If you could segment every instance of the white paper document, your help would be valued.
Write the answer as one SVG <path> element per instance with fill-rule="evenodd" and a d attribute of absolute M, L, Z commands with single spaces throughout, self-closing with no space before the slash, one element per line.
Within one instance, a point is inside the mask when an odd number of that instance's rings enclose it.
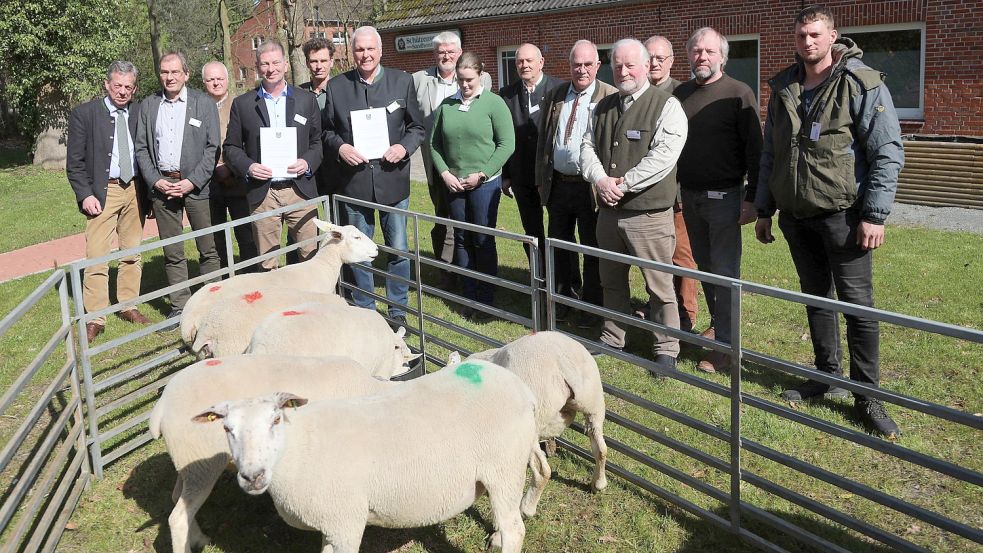
<path fill-rule="evenodd" d="M 261 164 L 270 168 L 274 179 L 295 178 L 296 174 L 287 172 L 287 167 L 297 161 L 297 127 L 272 128 L 263 126 L 260 130 L 260 140 Z"/>
<path fill-rule="evenodd" d="M 353 140 L 353 145 L 357 152 L 367 159 L 377 159 L 382 158 L 384 154 L 390 147 L 386 108 L 381 108 L 368 109 L 351 111 Z"/>

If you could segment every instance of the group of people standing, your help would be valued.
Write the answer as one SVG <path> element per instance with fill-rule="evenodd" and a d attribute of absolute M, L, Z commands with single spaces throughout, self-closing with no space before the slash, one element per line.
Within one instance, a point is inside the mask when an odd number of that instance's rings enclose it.
<path fill-rule="evenodd" d="M 692 78 L 682 83 L 670 77 L 675 52 L 666 37 L 617 40 L 610 52 L 614 86 L 596 80 L 601 59 L 593 42 L 578 40 L 569 52 L 569 82 L 544 74 L 544 55 L 534 44 L 523 44 L 516 52 L 517 81 L 495 92 L 478 54 L 463 51 L 457 33 L 439 33 L 433 40 L 436 65 L 412 75 L 381 65 L 382 41 L 374 27 L 360 27 L 351 38 L 354 69 L 330 79 L 334 48 L 329 40 L 314 38 L 303 47 L 312 81 L 296 87 L 285 82 L 288 63 L 281 44 L 266 41 L 255 52 L 261 85 L 229 101 L 226 67 L 215 61 L 202 68 L 207 95 L 187 88 L 188 67 L 181 53 L 169 52 L 160 59 L 161 93 L 135 104 L 136 67 L 116 61 L 106 74 L 106 97 L 75 108 L 70 121 L 68 174 L 87 224 L 88 257 L 108 254 L 111 231 L 119 232 L 121 249 L 138 245 L 144 214 L 153 209 L 163 238 L 179 234 L 182 209 L 195 229 L 250 214 L 266 212 L 324 194 L 338 193 L 395 208 L 378 214 L 385 244 L 406 252 L 410 157 L 420 146 L 435 214 L 458 221 L 495 228 L 502 193 L 515 199 L 524 233 L 542 240 L 548 236 L 616 252 L 735 278 L 741 277 L 741 226 L 753 222 L 760 242 L 772 242 L 771 218 L 776 211 L 804 292 L 872 307 L 872 251 L 881 245 L 903 158 L 898 120 L 881 73 L 862 64 L 860 48 L 835 30 L 833 15 L 823 6 L 805 8 L 795 19 L 796 62 L 774 78 L 763 136 L 752 89 L 727 75 L 728 39 L 709 26 L 692 33 L 685 50 Z M 557 251 L 555 271 L 556 292 L 617 311 L 632 313 L 627 265 L 585 255 L 582 272 L 578 255 Z M 641 315 L 666 326 L 692 332 L 697 316 L 697 283 L 660 271 L 643 269 L 649 304 Z M 494 276 L 499 265 L 493 236 L 436 226 L 431 235 L 436 258 Z M 314 238 L 315 205 L 259 221 L 236 236 L 243 258 L 278 248 L 283 222 L 294 242 Z M 878 385 L 878 322 L 846 314 L 852 380 Z M 808 315 L 818 370 L 842 375 L 837 313 L 809 306 Z M 292 178 L 277 178 L 260 161 L 260 128 L 297 127 L 297 160 L 287 168 Z M 390 147 L 378 158 L 367 158 L 355 145 L 351 112 L 384 107 Z M 710 321 L 702 336 L 730 342 L 731 298 L 727 287 L 703 284 Z M 407 257 L 390 255 L 386 288 L 390 317 L 404 324 L 410 266 Z M 93 265 L 85 273 L 85 308 L 95 312 L 108 306 L 107 268 Z M 856 396 L 858 413 L 876 431 L 888 437 L 900 432 L 877 399 Z M 675 370 L 679 340 L 656 330 L 652 351 L 657 373 Z M 123 258 L 119 269 L 118 301 L 124 304 L 139 294 L 140 259 Z M 848 395 L 845 390 L 812 380 L 782 393 L 789 402 Z M 210 235 L 196 240 L 203 274 L 218 268 L 228 256 Z M 376 210 L 344 203 L 340 219 L 373 236 Z M 164 249 L 169 283 L 188 279 L 182 244 Z M 460 284 L 466 297 L 486 305 L 495 301 L 491 284 L 465 277 Z M 610 348 L 623 349 L 627 334 L 615 320 L 605 320 L 599 338 Z M 730 370 L 728 356 L 710 352 L 697 366 L 708 373 Z M 559 310 L 557 315 L 585 329 L 598 324 L 590 315 Z M 373 273 L 355 266 L 352 277 L 360 289 L 373 291 Z M 179 315 L 188 290 L 171 293 L 172 316 Z M 146 324 L 146 318 L 133 306 L 118 313 L 125 320 Z M 375 308 L 371 294 L 354 293 L 355 304 Z M 299 249 L 300 261 L 311 256 L 317 246 L 311 241 Z M 89 323 L 90 340 L 103 330 L 104 318 Z M 479 322 L 488 315 L 476 309 L 467 314 Z M 276 268 L 276 257 L 263 261 L 262 270 Z"/>

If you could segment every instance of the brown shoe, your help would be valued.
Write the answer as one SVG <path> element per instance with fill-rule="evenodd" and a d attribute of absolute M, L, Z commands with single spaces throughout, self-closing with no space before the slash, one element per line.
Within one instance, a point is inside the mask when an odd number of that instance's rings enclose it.
<path fill-rule="evenodd" d="M 94 322 L 90 322 L 86 324 L 86 334 L 88 342 L 93 342 L 97 336 L 103 333 L 105 326 L 102 324 Z"/>
<path fill-rule="evenodd" d="M 147 325 L 152 323 L 147 317 L 145 317 L 138 309 L 134 308 L 124 311 L 122 311 L 117 314 L 119 318 L 132 323 L 142 325 Z"/>
<path fill-rule="evenodd" d="M 697 369 L 710 374 L 721 372 L 728 372 L 731 368 L 731 356 L 721 352 L 711 351 L 706 357 L 697 364 Z"/>
<path fill-rule="evenodd" d="M 712 340 L 715 340 L 715 328 L 712 326 L 700 333 L 701 337 Z"/>

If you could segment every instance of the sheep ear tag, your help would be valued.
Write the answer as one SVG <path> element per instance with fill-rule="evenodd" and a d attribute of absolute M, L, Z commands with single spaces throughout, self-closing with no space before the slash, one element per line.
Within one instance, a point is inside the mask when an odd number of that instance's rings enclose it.
<path fill-rule="evenodd" d="M 476 363 L 463 363 L 456 368 L 454 373 L 455 375 L 476 385 L 480 385 L 482 381 L 481 372 L 484 368 L 482 366 Z"/>

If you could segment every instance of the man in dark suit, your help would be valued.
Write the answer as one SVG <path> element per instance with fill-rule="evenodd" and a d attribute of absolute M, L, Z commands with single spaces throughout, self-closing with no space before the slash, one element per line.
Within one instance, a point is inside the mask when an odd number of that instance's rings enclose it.
<path fill-rule="evenodd" d="M 540 263 L 543 263 L 543 242 L 545 238 L 542 208 L 535 180 L 535 165 L 541 102 L 547 92 L 565 83 L 543 73 L 544 59 L 539 47 L 528 43 L 520 46 L 516 53 L 516 65 L 520 80 L 502 88 L 499 92 L 511 111 L 515 128 L 516 146 L 515 151 L 503 169 L 502 178 L 503 193 L 516 199 L 524 234 L 538 238 L 540 242 Z"/>
<path fill-rule="evenodd" d="M 305 57 L 305 62 L 310 74 L 310 81 L 297 85 L 302 89 L 312 92 L 315 96 L 320 110 L 324 109 L 327 97 L 326 90 L 330 78 L 334 60 L 335 48 L 331 39 L 316 37 L 306 41 L 302 47 Z M 336 185 L 336 180 L 327 172 L 328 164 L 322 164 L 316 175 L 317 186 L 319 195 L 328 195 L 334 192 Z"/>
<path fill-rule="evenodd" d="M 119 249 L 124 250 L 139 246 L 142 239 L 145 203 L 137 175 L 137 166 L 133 153 L 133 138 L 136 134 L 139 104 L 132 101 L 135 92 L 138 72 L 131 62 L 115 61 L 109 67 L 104 85 L 107 95 L 75 107 L 69 117 L 66 172 L 76 197 L 80 211 L 86 218 L 86 258 L 97 258 L 108 254 L 112 246 L 112 235 L 118 235 Z M 109 307 L 108 263 L 88 267 L 84 270 L 83 301 L 86 312 L 98 311 Z M 140 254 L 120 258 L 117 279 L 117 302 L 125 304 L 139 295 L 142 269 Z M 139 324 L 151 322 L 134 306 L 130 306 L 117 314 L 122 319 Z M 105 317 L 99 317 L 86 324 L 87 338 L 90 342 L 105 330 Z"/>
<path fill-rule="evenodd" d="M 263 78 L 260 86 L 239 96 L 234 100 L 224 145 L 225 159 L 239 179 L 248 179 L 247 196 L 252 214 L 263 213 L 316 197 L 318 192 L 314 176 L 322 160 L 320 113 L 314 93 L 286 84 L 285 77 L 288 65 L 283 46 L 275 41 L 267 41 L 256 50 L 257 72 Z M 253 226 L 258 252 L 261 256 L 281 246 L 282 226 L 285 221 L 291 239 L 296 243 L 315 238 L 317 231 L 314 221 L 318 209 L 312 205 L 275 216 L 257 220 Z M 297 135 L 297 158 L 285 169 L 292 177 L 275 176 L 270 166 L 264 165 L 260 144 L 261 128 L 295 128 Z M 317 248 L 316 240 L 299 247 L 301 261 L 313 256 Z M 274 270 L 278 265 L 277 257 L 262 261 L 262 270 Z"/>
<path fill-rule="evenodd" d="M 549 214 L 548 237 L 575 242 L 575 229 L 579 228 L 580 243 L 597 248 L 596 231 L 597 213 L 590 184 L 583 177 L 580 167 L 580 146 L 594 106 L 603 98 L 617 92 L 614 87 L 595 79 L 600 66 L 599 55 L 594 44 L 587 40 L 579 40 L 574 45 L 569 56 L 571 79 L 569 86 L 559 86 L 546 93 L 542 105 L 543 114 L 540 122 L 536 155 L 536 185 L 541 199 Z M 554 273 L 557 293 L 582 299 L 595 305 L 603 305 L 597 257 L 585 256 L 583 279 L 579 272 L 579 254 L 556 249 Z M 586 328 L 594 324 L 594 318 L 585 313 L 576 319 L 576 325 Z M 569 310 L 558 304 L 557 318 L 566 318 Z"/>
<path fill-rule="evenodd" d="M 326 156 L 333 165 L 332 171 L 340 181 L 340 194 L 406 210 L 409 204 L 410 157 L 423 141 L 425 132 L 411 76 L 405 72 L 381 67 L 382 41 L 374 27 L 364 26 L 355 30 L 351 41 L 356 68 L 334 78 L 328 83 L 326 108 L 322 113 Z M 390 147 L 377 158 L 361 153 L 354 142 L 351 112 L 384 107 Z M 386 245 L 401 251 L 407 252 L 406 217 L 400 214 L 380 212 L 379 217 Z M 388 310 L 389 316 L 401 324 L 405 323 L 405 306 L 408 300 L 408 286 L 393 279 L 386 279 L 386 296 L 391 303 Z M 342 203 L 342 223 L 354 225 L 370 237 L 374 235 L 375 210 Z M 390 274 L 408 279 L 410 275 L 409 258 L 390 254 L 387 269 Z M 364 269 L 352 268 L 351 273 L 359 290 L 374 291 L 373 275 Z M 366 294 L 354 293 L 355 304 L 374 309 L 374 300 Z"/>
<path fill-rule="evenodd" d="M 135 153 L 141 172 L 149 188 L 160 236 L 163 240 L 183 233 L 183 216 L 185 212 L 193 230 L 211 227 L 209 188 L 221 142 L 216 103 L 205 93 L 187 88 L 189 69 L 184 54 L 172 50 L 161 56 L 159 74 L 162 91 L 146 99 L 139 119 Z M 166 277 L 170 286 L 189 280 L 183 242 L 164 247 Z M 213 236 L 208 234 L 195 239 L 199 255 L 200 274 L 218 271 L 221 267 Z M 183 308 L 191 293 L 187 287 L 170 293 L 171 311 L 167 318 L 174 320 L 168 329 L 177 325 Z"/>

